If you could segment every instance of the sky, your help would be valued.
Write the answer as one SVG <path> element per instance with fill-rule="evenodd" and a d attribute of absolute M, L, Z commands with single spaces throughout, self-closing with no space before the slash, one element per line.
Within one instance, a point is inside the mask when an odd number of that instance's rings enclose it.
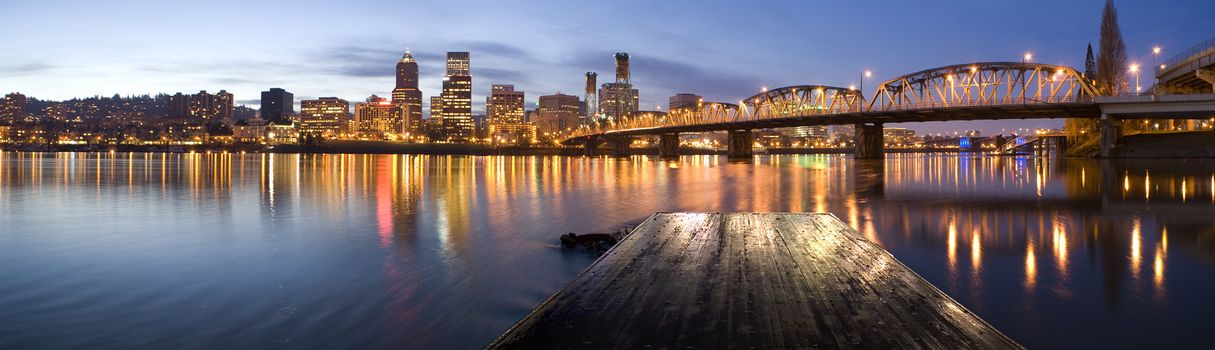
<path fill-rule="evenodd" d="M 491 84 L 513 84 L 525 92 L 530 109 L 541 96 L 558 92 L 581 95 L 585 71 L 599 72 L 600 84 L 613 78 L 613 52 L 628 52 L 632 57 L 632 81 L 640 91 L 642 110 L 665 109 L 669 95 L 684 92 L 700 94 L 708 101 L 737 101 L 757 93 L 761 88 L 808 84 L 843 86 L 862 84 L 867 91 L 898 75 L 946 65 L 992 61 L 1020 61 L 1023 54 L 1031 51 L 1036 62 L 1082 67 L 1086 44 L 1097 44 L 1103 0 L 843 1 L 643 1 L 625 0 L 603 1 L 238 1 L 214 0 L 204 2 L 0 0 L 0 32 L 7 34 L 0 44 L 0 92 L 18 92 L 41 99 L 227 90 L 242 104 L 257 108 L 261 91 L 279 86 L 304 99 L 333 95 L 356 103 L 373 94 L 390 96 L 396 62 L 407 48 L 419 62 L 424 101 L 440 92 L 445 51 L 470 51 L 474 89 L 474 113 L 481 113 Z M 1128 1 L 1115 1 L 1130 60 L 1151 65 L 1153 45 L 1162 47 L 1161 61 L 1215 35 L 1215 0 Z M 923 133 L 976 129 L 995 134 L 1001 129 L 1060 126 L 1061 120 L 922 123 L 902 125 Z M 874 76 L 861 82 L 862 71 L 871 70 Z"/>

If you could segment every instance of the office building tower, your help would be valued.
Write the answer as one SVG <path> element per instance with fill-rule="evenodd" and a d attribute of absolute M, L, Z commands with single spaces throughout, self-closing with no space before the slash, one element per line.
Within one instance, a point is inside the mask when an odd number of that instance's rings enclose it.
<path fill-rule="evenodd" d="M 442 107 L 443 138 L 450 142 L 467 142 L 472 138 L 474 129 L 471 107 L 472 76 L 470 74 L 470 56 L 468 52 L 447 52 L 447 74 L 443 79 Z"/>
<path fill-rule="evenodd" d="M 289 124 L 290 122 L 285 116 L 294 113 L 294 95 L 280 88 L 272 88 L 261 93 L 261 106 L 259 110 L 261 118 L 271 122 L 282 124 Z"/>
<path fill-rule="evenodd" d="M 546 139 L 551 139 L 560 135 L 560 134 L 573 129 L 579 126 L 579 108 L 580 102 L 578 96 L 556 93 L 558 94 L 542 96 L 539 99 L 539 105 L 536 124 L 538 133 Z"/>
<path fill-rule="evenodd" d="M 486 103 L 488 123 L 487 122 L 488 132 L 486 136 L 495 144 L 513 144 L 528 143 L 535 137 L 535 126 L 524 121 L 524 111 L 525 93 L 521 91 L 515 91 L 513 85 L 500 85 L 494 84 Z"/>
<path fill-rule="evenodd" d="M 418 87 L 419 74 L 418 71 L 418 64 L 409 51 L 406 51 L 397 64 L 396 69 L 396 84 L 392 94 L 392 104 L 405 105 L 405 121 L 407 132 L 417 133 L 422 120 L 422 93 Z"/>
<path fill-rule="evenodd" d="M 302 135 L 321 136 L 332 137 L 340 134 L 350 114 L 350 106 L 348 101 L 334 97 L 323 97 L 319 99 L 301 101 L 301 109 L 297 130 Z"/>
<path fill-rule="evenodd" d="M 354 129 L 357 133 L 383 138 L 399 138 L 409 131 L 408 122 L 405 114 L 409 107 L 405 104 L 399 104 L 372 94 L 365 102 L 355 103 Z"/>

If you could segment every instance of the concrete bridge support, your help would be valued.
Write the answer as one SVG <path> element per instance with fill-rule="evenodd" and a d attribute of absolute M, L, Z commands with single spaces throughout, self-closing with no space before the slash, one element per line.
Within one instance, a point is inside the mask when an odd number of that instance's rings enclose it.
<path fill-rule="evenodd" d="M 680 141 L 678 133 L 665 133 L 660 135 L 659 146 L 659 155 L 663 158 L 677 158 L 679 155 L 679 145 Z"/>
<path fill-rule="evenodd" d="M 884 146 L 883 127 L 882 123 L 862 123 L 855 125 L 855 133 L 854 148 L 855 146 L 854 158 L 859 159 L 880 159 L 884 158 Z"/>
<path fill-rule="evenodd" d="M 596 155 L 596 151 L 603 141 L 592 137 L 587 140 L 584 144 L 584 155 L 589 157 Z"/>
<path fill-rule="evenodd" d="M 1198 78 L 1212 85 L 1212 93 L 1215 93 L 1215 69 L 1199 69 L 1194 73 Z"/>
<path fill-rule="evenodd" d="M 753 145 L 751 130 L 728 130 L 728 158 L 749 158 L 753 156 L 752 143 Z"/>
<path fill-rule="evenodd" d="M 629 156 L 629 148 L 633 141 L 632 137 L 616 137 L 609 140 L 612 145 L 612 155 L 616 157 L 625 157 Z"/>
<path fill-rule="evenodd" d="M 1121 122 L 1110 118 L 1107 115 L 1103 114 L 1100 120 L 1100 149 L 1099 156 L 1102 158 L 1109 158 L 1113 157 L 1122 132 Z"/>

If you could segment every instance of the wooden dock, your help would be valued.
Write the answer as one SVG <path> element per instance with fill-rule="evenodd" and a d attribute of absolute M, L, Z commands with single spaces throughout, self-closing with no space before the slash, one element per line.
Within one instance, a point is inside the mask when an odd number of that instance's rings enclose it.
<path fill-rule="evenodd" d="M 562 349 L 566 348 L 665 349 L 752 348 L 842 348 L 885 349 L 922 348 L 970 349 L 1017 348 L 1021 347 L 906 267 L 884 249 L 868 241 L 831 214 L 772 213 L 656 213 L 571 282 L 493 342 L 488 348 Z"/>

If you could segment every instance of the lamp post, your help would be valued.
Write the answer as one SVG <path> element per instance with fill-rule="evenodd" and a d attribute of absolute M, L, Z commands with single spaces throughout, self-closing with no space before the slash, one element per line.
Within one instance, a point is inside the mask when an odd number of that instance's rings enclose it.
<path fill-rule="evenodd" d="M 863 100 L 863 95 L 864 87 L 863 89 L 865 79 L 871 77 L 873 73 L 869 70 L 864 70 L 861 79 L 860 78 L 859 88 L 858 90 Z"/>
<path fill-rule="evenodd" d="M 1155 76 L 1159 74 L 1159 69 L 1157 65 L 1157 57 L 1161 51 L 1161 47 L 1155 46 L 1152 50 L 1152 63 L 1153 61 L 1152 67 L 1155 67 L 1157 74 L 1154 75 L 1153 80 L 1153 91 L 1152 89 L 1153 96 L 1156 92 L 1158 82 Z"/>
<path fill-rule="evenodd" d="M 1134 74 L 1135 76 L 1135 91 L 1136 95 L 1140 90 L 1139 77 L 1139 65 L 1137 64 L 1131 64 L 1130 67 L 1130 72 Z"/>
<path fill-rule="evenodd" d="M 1033 58 L 1033 54 L 1029 52 L 1026 52 L 1023 56 L 1023 63 L 1029 63 Z"/>

